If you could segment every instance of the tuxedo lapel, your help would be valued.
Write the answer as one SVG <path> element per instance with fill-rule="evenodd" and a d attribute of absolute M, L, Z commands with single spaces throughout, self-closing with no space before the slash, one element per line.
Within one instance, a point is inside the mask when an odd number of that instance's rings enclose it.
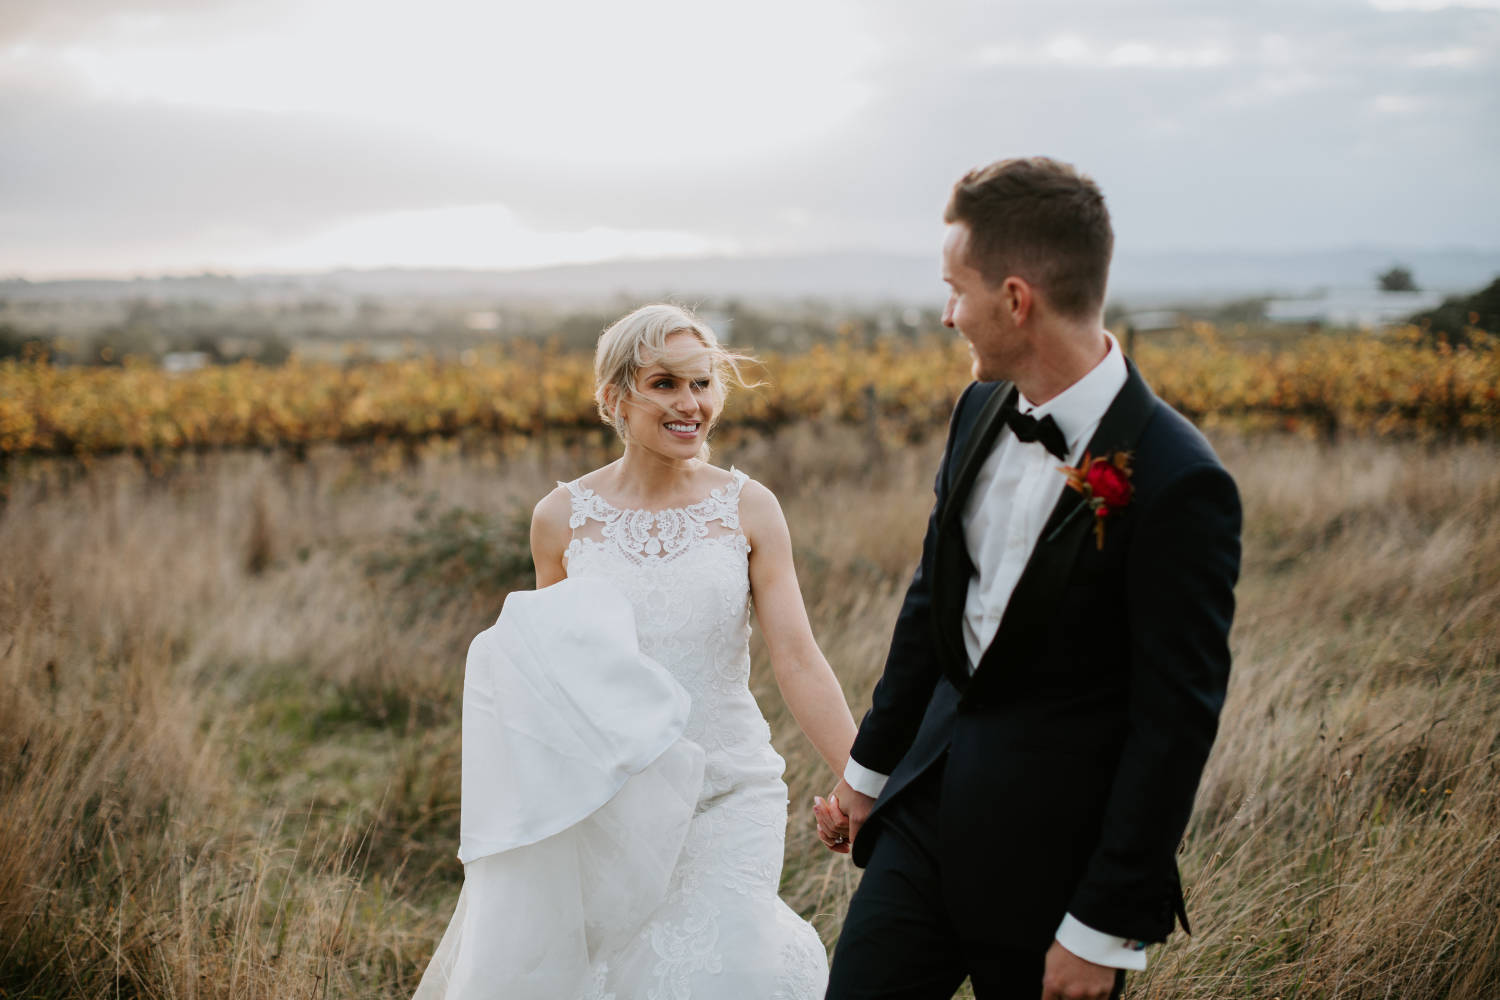
<path fill-rule="evenodd" d="M 1061 495 L 1050 514 L 1011 597 L 995 637 L 982 658 L 971 689 L 980 685 L 978 679 L 1004 671 L 986 668 L 995 662 L 1030 656 L 1045 638 L 1048 622 L 1092 524 L 1091 512 L 1078 508 L 1086 502 L 1080 493 L 1063 487 L 1063 475 L 1058 472 Z M 1089 442 L 1086 451 L 1096 456 L 1133 449 L 1158 401 L 1135 368 L 1127 359 L 1127 378 Z"/>
<path fill-rule="evenodd" d="M 1010 383 L 1002 382 L 995 385 L 969 422 L 968 433 L 954 454 L 950 473 L 945 469 L 941 507 L 939 511 L 932 580 L 934 632 L 945 674 L 959 691 L 969 683 L 968 657 L 964 647 L 962 618 L 969 583 L 974 570 L 967 548 L 960 516 L 978 473 L 990 453 L 1003 422 L 1000 418 L 1001 406 L 1014 390 Z"/>
<path fill-rule="evenodd" d="M 999 417 L 1005 402 L 1015 391 L 1012 383 L 1000 382 L 984 403 L 974 419 L 973 427 L 956 463 L 956 470 L 948 486 L 944 508 L 940 514 L 940 524 L 947 524 L 961 511 L 979 471 L 991 452 L 995 440 L 1004 423 Z"/>

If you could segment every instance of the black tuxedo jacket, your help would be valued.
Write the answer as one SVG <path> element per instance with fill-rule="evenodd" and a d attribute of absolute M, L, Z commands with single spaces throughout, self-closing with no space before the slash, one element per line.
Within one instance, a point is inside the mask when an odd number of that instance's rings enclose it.
<path fill-rule="evenodd" d="M 1152 394 L 1133 366 L 1087 448 L 1096 456 L 1122 450 L 1133 452 L 1133 500 L 1108 518 L 1103 549 L 1097 547 L 1088 510 L 1068 519 L 1082 496 L 1058 483 L 1061 494 L 1017 585 L 994 639 L 971 677 L 962 636 L 963 609 L 973 569 L 962 532 L 961 510 L 1003 424 L 998 417 L 1009 383 L 973 383 L 960 395 L 952 419 L 921 559 L 898 617 L 888 659 L 851 753 L 862 766 L 891 775 L 852 851 L 856 865 L 868 862 L 892 799 L 946 754 L 937 822 L 948 912 L 961 928 L 1008 947 L 1045 949 L 1066 912 L 1098 931 L 1149 942 L 1164 939 L 1179 916 L 1187 927 L 1175 856 L 1215 733 L 1229 673 L 1228 636 L 1240 556 L 1241 511 L 1236 486 L 1198 430 Z"/>

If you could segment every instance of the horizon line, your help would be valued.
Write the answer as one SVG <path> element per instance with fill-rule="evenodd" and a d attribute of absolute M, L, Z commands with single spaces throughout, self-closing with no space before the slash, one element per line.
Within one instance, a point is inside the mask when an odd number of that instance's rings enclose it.
<path fill-rule="evenodd" d="M 808 259 L 813 258 L 862 257 L 912 260 L 928 255 L 913 251 L 840 248 L 823 250 L 737 253 L 669 254 L 650 256 L 625 255 L 585 261 L 562 261 L 516 266 L 383 264 L 368 266 L 351 266 L 334 263 L 316 268 L 223 268 L 208 266 L 193 269 L 0 272 L 0 284 L 118 283 L 215 279 L 292 279 L 325 277 L 340 274 L 376 274 L 380 273 L 498 275 L 574 270 L 621 264 L 657 264 Z M 1252 248 L 1168 246 L 1127 250 L 1125 257 L 1163 257 L 1193 255 L 1216 257 L 1278 257 L 1327 256 L 1350 253 L 1417 254 L 1444 254 L 1500 255 L 1500 245 L 1449 244 L 1422 246 L 1399 246 L 1394 244 L 1350 243 L 1316 247 Z"/>

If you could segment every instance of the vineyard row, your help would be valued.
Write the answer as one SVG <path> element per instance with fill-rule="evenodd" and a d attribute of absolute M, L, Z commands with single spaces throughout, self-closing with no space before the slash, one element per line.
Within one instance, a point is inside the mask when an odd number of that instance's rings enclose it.
<path fill-rule="evenodd" d="M 133 363 L 117 368 L 60 368 L 32 361 L 0 361 L 0 456 L 39 455 L 163 454 L 172 451 L 418 440 L 474 434 L 519 435 L 596 426 L 590 359 L 522 345 L 469 365 L 426 359 L 352 365 L 290 363 L 276 368 L 247 363 L 176 374 Z M 1490 436 L 1500 429 L 1500 348 L 1481 335 L 1471 347 L 1422 344 L 1417 337 L 1310 337 L 1288 350 L 1254 353 L 1218 343 L 1210 334 L 1184 346 L 1143 345 L 1134 359 L 1159 395 L 1199 423 L 1422 436 Z M 759 385 L 731 394 L 725 420 L 761 428 L 812 418 L 878 422 L 914 433 L 941 425 L 968 376 L 967 355 L 956 340 L 934 340 L 918 346 L 819 346 L 804 354 L 765 357 Z"/>

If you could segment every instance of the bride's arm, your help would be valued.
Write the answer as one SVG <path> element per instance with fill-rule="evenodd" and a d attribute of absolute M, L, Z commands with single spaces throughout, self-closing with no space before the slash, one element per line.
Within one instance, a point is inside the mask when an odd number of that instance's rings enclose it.
<path fill-rule="evenodd" d="M 750 543 L 750 584 L 757 618 L 767 646 L 776 682 L 797 723 L 836 775 L 842 774 L 857 729 L 836 676 L 815 641 L 795 573 L 790 535 L 780 506 L 773 493 L 752 480 L 743 487 L 740 504 L 741 524 Z"/>
<path fill-rule="evenodd" d="M 572 534 L 569 526 L 570 506 L 567 491 L 559 487 L 542 498 L 534 509 L 530 532 L 530 540 L 536 580 L 536 589 L 541 589 L 558 582 L 567 577 L 563 556 Z"/>

